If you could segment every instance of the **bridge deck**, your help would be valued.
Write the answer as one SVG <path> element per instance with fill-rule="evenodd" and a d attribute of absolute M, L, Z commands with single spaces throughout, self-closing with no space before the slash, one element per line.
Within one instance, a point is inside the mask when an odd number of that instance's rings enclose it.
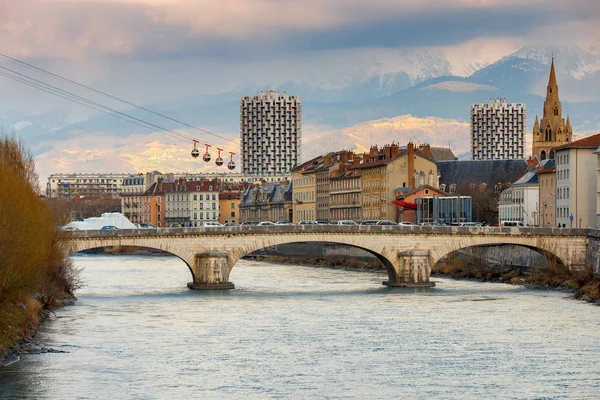
<path fill-rule="evenodd" d="M 476 227 L 438 226 L 382 226 L 364 225 L 354 226 L 332 225 L 284 225 L 280 226 L 250 226 L 228 227 L 197 227 L 175 228 L 140 229 L 96 230 L 65 231 L 72 239 L 99 238 L 144 237 L 209 236 L 254 235 L 266 235 L 315 233 L 322 234 L 331 233 L 366 234 L 375 235 L 380 234 L 391 235 L 459 235 L 474 236 L 478 235 L 511 236 L 554 236 L 558 237 L 571 236 L 590 236 L 595 237 L 600 235 L 599 230 L 584 228 L 560 228 Z"/>

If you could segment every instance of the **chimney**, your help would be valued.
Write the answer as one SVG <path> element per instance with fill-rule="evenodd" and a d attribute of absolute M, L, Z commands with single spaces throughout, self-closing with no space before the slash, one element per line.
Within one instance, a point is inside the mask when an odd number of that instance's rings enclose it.
<path fill-rule="evenodd" d="M 352 160 L 352 166 L 356 166 L 360 165 L 361 158 L 360 155 L 353 155 Z"/>
<path fill-rule="evenodd" d="M 392 143 L 391 148 L 391 158 L 398 156 L 399 152 L 399 148 L 398 144 Z"/>
<path fill-rule="evenodd" d="M 352 158 L 353 154 L 351 151 L 347 151 L 343 150 L 341 154 L 341 163 L 348 163 L 351 158 Z"/>
<path fill-rule="evenodd" d="M 419 146 L 419 151 L 426 157 L 431 158 L 431 146 L 428 144 L 423 144 Z"/>
<path fill-rule="evenodd" d="M 325 155 L 323 159 L 323 164 L 324 166 L 328 166 L 332 164 L 332 161 L 333 159 L 331 155 Z"/>
<path fill-rule="evenodd" d="M 384 145 L 383 151 L 384 157 L 384 159 L 390 159 L 391 157 L 391 149 L 390 145 Z"/>
<path fill-rule="evenodd" d="M 530 171 L 536 167 L 537 161 L 535 159 L 530 156 L 528 160 L 527 161 L 528 167 L 528 171 Z"/>
<path fill-rule="evenodd" d="M 368 153 L 364 153 L 363 156 L 363 163 L 368 163 L 370 159 L 370 154 Z"/>
<path fill-rule="evenodd" d="M 375 146 L 371 146 L 369 155 L 374 157 L 376 158 L 379 152 L 378 148 L 375 144 Z"/>
<path fill-rule="evenodd" d="M 414 144 L 411 142 L 409 142 L 407 147 L 408 149 L 407 157 L 408 157 L 407 163 L 408 169 L 407 167 L 408 183 L 409 188 L 414 189 L 415 187 L 415 178 L 414 174 L 415 166 L 415 159 Z"/>

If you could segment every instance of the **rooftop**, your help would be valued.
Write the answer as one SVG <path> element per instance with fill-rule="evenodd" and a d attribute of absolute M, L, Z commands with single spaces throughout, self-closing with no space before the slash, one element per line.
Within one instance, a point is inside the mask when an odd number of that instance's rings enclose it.
<path fill-rule="evenodd" d="M 571 142 L 564 144 L 555 148 L 555 150 L 561 150 L 565 149 L 578 148 L 597 149 L 600 145 L 600 133 L 593 135 Z"/>

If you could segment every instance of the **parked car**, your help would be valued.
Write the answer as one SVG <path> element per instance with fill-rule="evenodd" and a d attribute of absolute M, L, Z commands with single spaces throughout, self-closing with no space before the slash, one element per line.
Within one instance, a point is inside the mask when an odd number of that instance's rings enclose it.
<path fill-rule="evenodd" d="M 241 225 L 235 222 L 228 222 L 223 225 L 224 226 L 239 226 Z"/>
<path fill-rule="evenodd" d="M 76 231 L 80 230 L 80 229 L 74 226 L 64 226 L 60 227 L 61 230 L 68 231 Z"/>
<path fill-rule="evenodd" d="M 381 220 L 377 221 L 376 225 L 399 225 L 394 222 L 389 220 Z"/>
<path fill-rule="evenodd" d="M 330 223 L 328 221 L 318 220 L 316 221 L 315 221 L 317 225 L 330 225 Z"/>
<path fill-rule="evenodd" d="M 103 230 L 118 230 L 119 228 L 115 226 L 109 225 L 105 226 L 104 226 L 100 229 Z"/>
<path fill-rule="evenodd" d="M 256 226 L 260 223 L 258 222 L 251 221 L 249 222 L 244 222 L 239 225 L 241 226 Z"/>
<path fill-rule="evenodd" d="M 479 227 L 484 225 L 480 222 L 467 222 L 459 224 L 461 225 L 459 226 L 463 227 Z"/>
<path fill-rule="evenodd" d="M 278 221 L 274 224 L 277 225 L 295 225 L 292 222 L 288 221 Z"/>
<path fill-rule="evenodd" d="M 377 225 L 378 220 L 365 220 L 360 223 L 360 225 Z"/>
<path fill-rule="evenodd" d="M 500 226 L 505 227 L 526 227 L 526 225 L 521 221 L 502 221 L 500 225 Z"/>
<path fill-rule="evenodd" d="M 303 221 L 298 222 L 298 225 L 315 225 L 317 224 L 316 221 L 307 220 L 303 220 Z"/>
<path fill-rule="evenodd" d="M 171 228 L 178 228 L 183 227 L 183 225 L 178 223 L 173 223 L 168 226 Z"/>
<path fill-rule="evenodd" d="M 337 225 L 350 225 L 354 226 L 359 225 L 358 223 L 352 220 L 341 220 L 336 222 Z"/>
<path fill-rule="evenodd" d="M 262 221 L 260 222 L 259 222 L 257 226 L 275 226 L 275 223 L 274 223 L 270 221 Z"/>
<path fill-rule="evenodd" d="M 401 221 L 403 222 L 400 222 L 396 225 L 403 226 L 417 226 L 414 223 L 405 221 Z"/>
<path fill-rule="evenodd" d="M 219 227 L 224 226 L 218 222 L 204 222 L 202 225 L 202 227 Z"/>
<path fill-rule="evenodd" d="M 154 225 L 150 223 L 139 223 L 141 224 L 137 224 L 137 227 L 141 229 L 154 229 L 158 228 Z"/>

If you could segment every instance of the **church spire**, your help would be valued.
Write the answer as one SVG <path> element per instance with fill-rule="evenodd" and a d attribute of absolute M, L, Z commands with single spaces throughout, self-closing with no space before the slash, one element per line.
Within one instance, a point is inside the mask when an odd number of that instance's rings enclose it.
<path fill-rule="evenodd" d="M 539 122 L 537 114 L 536 116 L 534 126 L 534 133 L 537 130 L 539 130 Z"/>
<path fill-rule="evenodd" d="M 555 76 L 554 58 L 552 57 L 551 67 L 549 80 L 548 87 L 557 88 L 556 75 Z"/>
<path fill-rule="evenodd" d="M 567 116 L 566 125 L 566 127 L 569 131 L 571 127 L 570 116 Z"/>
<path fill-rule="evenodd" d="M 552 58 L 550 74 L 547 89 L 546 102 L 551 103 L 557 103 L 559 100 L 558 91 L 558 87 L 556 77 L 554 62 L 554 58 Z"/>

